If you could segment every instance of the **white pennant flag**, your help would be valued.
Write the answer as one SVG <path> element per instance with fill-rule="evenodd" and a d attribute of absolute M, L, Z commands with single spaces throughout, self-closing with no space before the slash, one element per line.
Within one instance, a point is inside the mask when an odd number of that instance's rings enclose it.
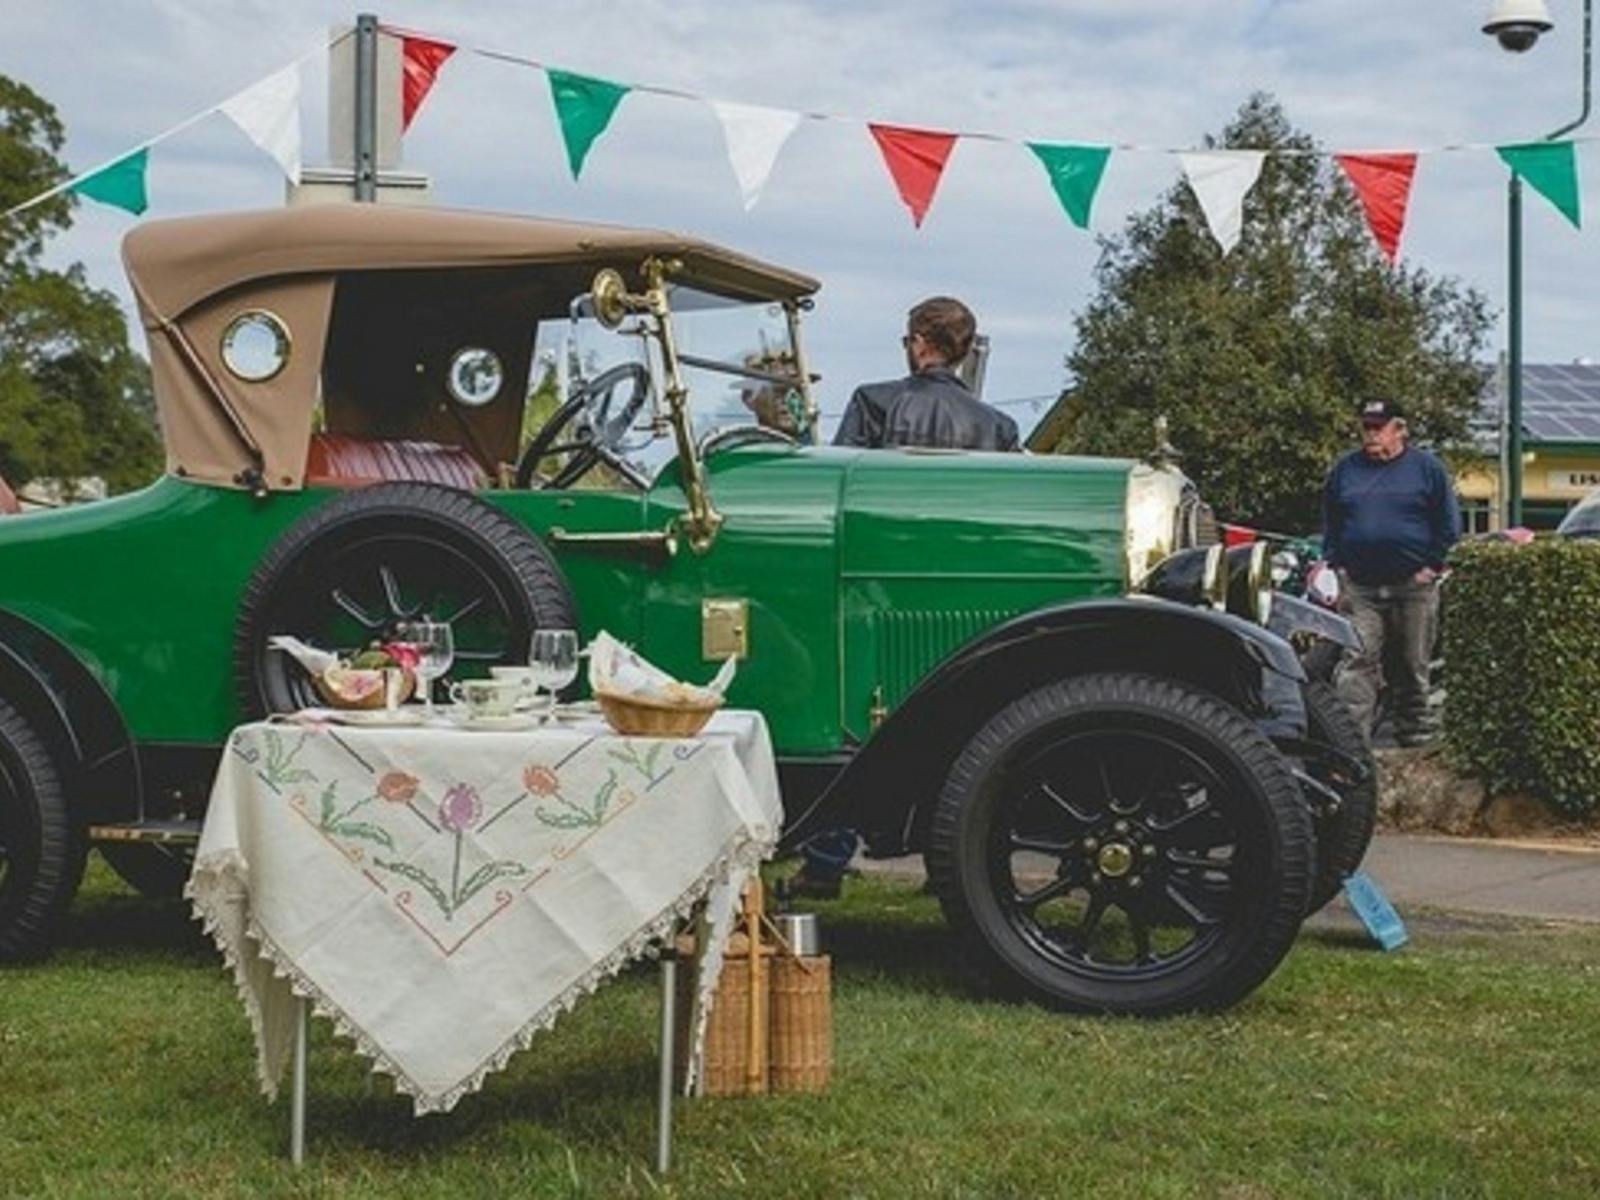
<path fill-rule="evenodd" d="M 739 183 L 747 212 L 755 205 L 783 146 L 802 118 L 798 112 L 717 101 L 708 101 L 722 124 L 731 165 Z"/>
<path fill-rule="evenodd" d="M 1225 255 L 1236 245 L 1241 235 L 1243 220 L 1242 202 L 1258 178 L 1266 156 L 1264 151 L 1218 151 L 1179 154 L 1186 177 L 1202 209 L 1211 232 Z"/>
<path fill-rule="evenodd" d="M 248 137 L 277 161 L 292 183 L 298 183 L 301 163 L 301 138 L 299 104 L 300 76 L 297 62 L 257 82 L 218 106 Z"/>

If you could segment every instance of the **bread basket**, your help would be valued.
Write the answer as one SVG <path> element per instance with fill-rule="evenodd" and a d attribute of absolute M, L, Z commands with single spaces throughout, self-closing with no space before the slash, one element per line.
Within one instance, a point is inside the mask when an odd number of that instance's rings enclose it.
<path fill-rule="evenodd" d="M 699 733 L 722 703 L 720 696 L 705 700 L 659 700 L 597 689 L 595 696 L 607 721 L 618 733 L 634 736 L 673 737 L 689 737 Z"/>

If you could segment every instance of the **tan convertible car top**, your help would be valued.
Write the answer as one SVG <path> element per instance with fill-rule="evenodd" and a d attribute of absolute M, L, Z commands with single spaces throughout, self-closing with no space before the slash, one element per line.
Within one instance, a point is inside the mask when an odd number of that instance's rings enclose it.
<path fill-rule="evenodd" d="M 621 271 L 633 289 L 644 286 L 639 267 L 650 257 L 677 259 L 683 265 L 674 282 L 737 302 L 797 300 L 818 290 L 817 280 L 692 238 L 669 232 L 460 210 L 364 204 L 333 204 L 145 222 L 128 234 L 122 247 L 125 265 L 149 338 L 152 370 L 171 472 L 221 485 L 278 488 L 301 487 L 338 279 L 384 272 L 457 272 L 517 278 L 517 307 L 531 351 L 532 321 L 561 314 L 599 268 L 609 266 Z M 294 349 L 284 370 L 264 382 L 243 381 L 225 369 L 220 349 L 223 332 L 238 315 L 259 308 L 279 317 L 289 331 Z"/>

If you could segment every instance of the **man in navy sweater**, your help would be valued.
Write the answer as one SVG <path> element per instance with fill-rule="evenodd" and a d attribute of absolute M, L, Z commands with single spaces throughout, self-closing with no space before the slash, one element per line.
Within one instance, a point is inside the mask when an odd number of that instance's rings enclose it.
<path fill-rule="evenodd" d="M 1396 739 L 1405 747 L 1426 744 L 1435 733 L 1429 703 L 1429 665 L 1438 612 L 1438 584 L 1449 549 L 1459 537 L 1459 506 L 1453 483 L 1444 465 L 1431 453 L 1408 445 L 1406 423 L 1398 403 L 1377 398 L 1361 405 L 1362 447 L 1341 457 L 1329 473 L 1324 488 L 1324 558 L 1338 570 L 1364 648 L 1344 662 L 1337 688 L 1369 738 L 1386 659 L 1396 666 L 1392 681 Z"/>

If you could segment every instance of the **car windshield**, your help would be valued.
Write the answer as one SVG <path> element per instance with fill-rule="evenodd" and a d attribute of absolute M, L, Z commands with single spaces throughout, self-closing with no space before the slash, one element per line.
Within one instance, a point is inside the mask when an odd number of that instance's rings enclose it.
<path fill-rule="evenodd" d="M 1558 525 L 1556 532 L 1559 536 L 1589 538 L 1600 537 L 1600 491 L 1591 493 L 1571 509 Z"/>
<path fill-rule="evenodd" d="M 695 440 L 728 427 L 758 425 L 805 440 L 805 399 L 796 379 L 795 357 L 784 307 L 777 303 L 741 304 L 689 288 L 675 287 L 669 297 L 681 381 L 686 388 Z M 614 450 L 642 477 L 652 477 L 675 453 L 666 400 L 667 374 L 657 340 L 645 335 L 642 320 L 631 316 L 617 329 L 606 328 L 591 315 L 586 295 L 574 298 L 572 319 L 541 321 L 536 334 L 524 439 L 533 437 L 568 399 L 588 388 L 618 380 L 609 397 L 595 395 L 594 420 L 612 422 L 627 412 L 638 388 L 644 392 Z"/>

